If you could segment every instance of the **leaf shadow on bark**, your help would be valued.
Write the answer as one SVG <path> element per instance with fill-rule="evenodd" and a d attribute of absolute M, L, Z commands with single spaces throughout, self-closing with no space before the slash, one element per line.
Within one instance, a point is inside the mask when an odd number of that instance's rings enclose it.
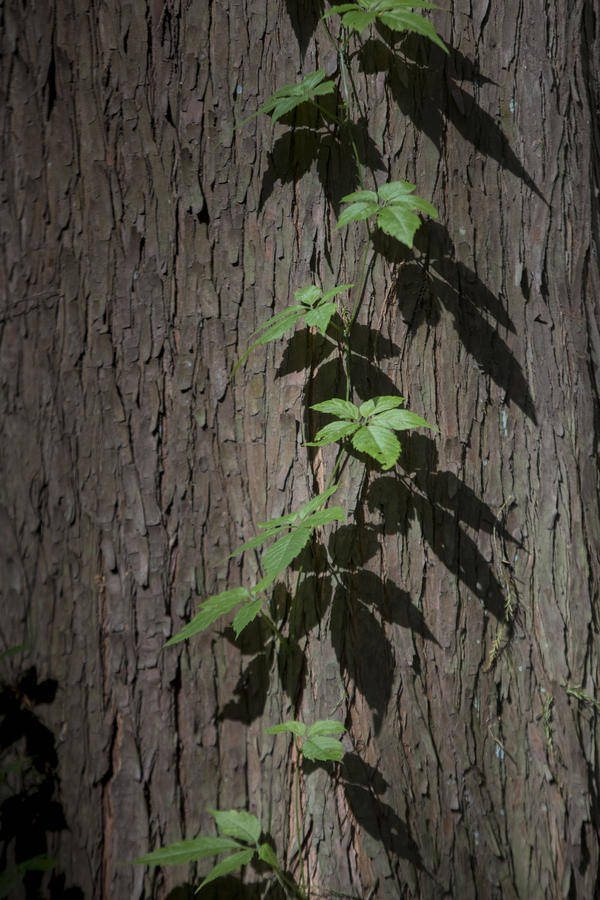
<path fill-rule="evenodd" d="M 324 6 L 322 0 L 285 0 L 287 11 L 300 49 L 302 61 L 304 59 L 308 46 L 316 30 L 324 10 Z"/>
<path fill-rule="evenodd" d="M 59 783 L 57 772 L 58 760 L 54 735 L 35 712 L 35 706 L 54 703 L 59 683 L 53 679 L 38 680 L 37 669 L 31 666 L 16 682 L 3 684 L 0 691 L 0 750 L 3 765 L 8 754 L 15 756 L 20 768 L 21 787 L 18 792 L 7 791 L 0 804 L 0 861 L 5 867 L 7 849 L 14 841 L 14 856 L 17 863 L 48 852 L 48 834 L 57 833 L 68 829 L 62 806 L 58 799 Z M 77 886 L 65 887 L 66 879 L 58 864 L 50 878 L 48 889 L 50 900 L 83 900 L 83 891 Z M 27 898 L 40 896 L 44 872 L 31 870 L 24 875 L 23 881 Z"/>
<path fill-rule="evenodd" d="M 368 764 L 356 753 L 345 753 L 340 766 L 339 775 L 349 807 L 359 826 L 384 846 L 391 865 L 393 857 L 409 860 L 417 869 L 425 870 L 418 846 L 412 837 L 407 824 L 390 805 L 382 800 L 380 795 L 385 793 L 389 785 L 378 769 Z M 332 763 L 312 762 L 304 760 L 303 769 L 307 775 L 320 767 L 333 776 L 334 772 Z"/>
<path fill-rule="evenodd" d="M 475 273 L 466 266 L 454 261 L 455 249 L 445 227 L 430 221 L 420 229 L 415 238 L 415 248 L 421 252 L 421 259 L 410 258 L 404 248 L 391 238 L 379 233 L 375 236 L 375 248 L 392 264 L 401 262 L 395 278 L 394 293 L 401 307 L 402 318 L 410 331 L 415 331 L 424 325 L 435 327 L 440 321 L 443 308 L 451 315 L 458 336 L 465 350 L 473 357 L 481 371 L 488 375 L 505 393 L 505 400 L 514 402 L 533 423 L 537 424 L 536 413 L 528 383 L 521 367 L 510 348 L 500 335 L 497 326 L 489 321 L 487 316 L 491 315 L 499 325 L 514 333 L 515 329 L 501 301 L 492 294 Z"/>
<path fill-rule="evenodd" d="M 233 692 L 235 697 L 226 704 L 218 715 L 218 720 L 231 720 L 240 721 L 247 725 L 261 717 L 264 711 L 270 684 L 270 677 L 274 656 L 276 651 L 280 683 L 291 701 L 295 701 L 303 686 L 303 676 L 305 669 L 305 656 L 298 642 L 320 623 L 330 605 L 332 596 L 331 577 L 323 573 L 325 550 L 315 541 L 312 546 L 306 549 L 292 565 L 292 570 L 302 568 L 305 574 L 294 593 L 280 582 L 273 591 L 270 613 L 281 628 L 289 627 L 290 641 L 275 648 L 269 632 L 259 621 L 252 622 L 236 640 L 233 628 L 227 627 L 221 635 L 241 650 L 242 654 L 252 657 L 242 670 Z"/>
<path fill-rule="evenodd" d="M 316 165 L 316 171 L 326 199 L 338 216 L 342 197 L 358 189 L 360 185 L 360 176 L 351 148 L 345 146 L 344 135 L 335 125 L 328 124 L 324 131 L 324 126 L 316 121 L 311 122 L 300 105 L 295 119 L 292 112 L 279 120 L 282 124 L 290 126 L 290 130 L 278 137 L 269 155 L 268 169 L 263 176 L 259 205 L 261 211 L 278 184 L 297 183 Z M 361 164 L 372 172 L 384 169 L 383 158 L 368 133 L 365 120 L 361 119 L 357 123 L 349 124 Z M 322 105 L 326 106 L 327 96 Z"/>
<path fill-rule="evenodd" d="M 372 711 L 375 732 L 378 733 L 384 720 L 391 695 L 395 665 L 392 642 L 386 633 L 386 625 L 395 624 L 408 629 L 423 639 L 438 643 L 425 621 L 423 614 L 413 602 L 409 594 L 388 579 L 384 581 L 374 573 L 365 570 L 356 572 L 342 572 L 338 574 L 331 614 L 331 628 L 332 642 L 340 668 L 353 681 Z"/>
<path fill-rule="evenodd" d="M 367 492 L 367 503 L 370 510 L 378 512 L 382 520 L 381 531 L 385 534 L 399 533 L 408 536 L 410 523 L 415 520 L 419 522 L 424 540 L 447 569 L 455 575 L 498 621 L 505 621 L 505 600 L 504 591 L 493 570 L 493 565 L 487 561 L 475 542 L 462 525 L 491 533 L 495 529 L 504 539 L 514 541 L 501 521 L 496 518 L 491 509 L 452 473 L 430 470 L 420 483 L 406 481 L 397 474 L 377 477 L 370 485 Z M 411 443 L 413 449 L 433 442 L 421 435 L 404 437 L 404 447 Z M 410 451 L 402 463 L 411 471 Z"/>
<path fill-rule="evenodd" d="M 395 52 L 382 41 L 375 38 L 366 41 L 357 53 L 360 70 L 366 74 L 386 73 L 386 81 L 394 101 L 402 113 L 411 119 L 417 131 L 426 135 L 441 152 L 446 128 L 446 119 L 450 120 L 460 135 L 480 153 L 496 161 L 500 167 L 510 172 L 547 204 L 541 192 L 511 147 L 507 138 L 497 121 L 479 105 L 475 96 L 464 90 L 457 81 L 470 80 L 477 90 L 482 84 L 496 84 L 478 71 L 478 65 L 451 48 L 449 58 L 437 47 L 410 35 L 403 41 L 401 54 Z M 441 69 L 446 71 L 447 78 L 440 77 Z"/>

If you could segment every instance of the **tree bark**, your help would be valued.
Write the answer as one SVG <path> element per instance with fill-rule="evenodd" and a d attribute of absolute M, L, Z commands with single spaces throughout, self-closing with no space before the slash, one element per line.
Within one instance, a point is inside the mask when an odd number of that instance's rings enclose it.
<path fill-rule="evenodd" d="M 399 392 L 442 433 L 405 437 L 400 465 L 389 474 L 352 457 L 335 500 L 349 509 L 349 524 L 326 533 L 305 557 L 303 581 L 292 607 L 293 573 L 273 600 L 299 641 L 295 655 L 278 650 L 258 626 L 237 642 L 223 624 L 179 647 L 162 649 L 206 595 L 252 580 L 257 560 L 222 560 L 266 519 L 296 508 L 327 482 L 334 454 L 303 448 L 321 422 L 308 406 L 344 390 L 338 351 L 305 331 L 253 352 L 233 380 L 229 375 L 255 329 L 306 284 L 355 282 L 364 242 L 359 226 L 334 232 L 341 197 L 360 186 L 351 155 L 337 131 L 303 110 L 273 128 L 266 116 L 232 130 L 277 88 L 321 67 L 334 73 L 337 55 L 318 28 L 319 4 L 289 0 L 193 0 L 189 3 L 20 3 L 8 0 L 3 9 L 2 108 L 2 486 L 0 496 L 4 642 L 31 648 L 3 663 L 15 679 L 25 663 L 59 688 L 40 716 L 55 737 L 65 827 L 47 838 L 66 881 L 88 898 L 183 898 L 205 871 L 118 866 L 154 847 L 212 829 L 206 808 L 246 808 L 258 815 L 290 872 L 299 877 L 292 795 L 294 760 L 286 740 L 264 731 L 285 718 L 339 718 L 349 728 L 341 767 L 316 767 L 303 778 L 306 869 L 313 889 L 376 898 L 591 898 L 600 886 L 598 709 L 589 699 L 597 692 L 600 517 L 598 498 L 599 290 L 598 250 L 600 9 L 593 2 L 459 3 L 433 17 L 451 52 L 373 29 L 351 63 L 361 103 L 352 109 L 368 186 L 405 178 L 440 211 L 418 234 L 413 254 L 377 235 L 351 358 L 355 398 Z M 212 896 L 264 896 L 268 877 L 251 870 L 222 881 Z M 336 580 L 324 568 L 325 548 L 336 563 Z"/>

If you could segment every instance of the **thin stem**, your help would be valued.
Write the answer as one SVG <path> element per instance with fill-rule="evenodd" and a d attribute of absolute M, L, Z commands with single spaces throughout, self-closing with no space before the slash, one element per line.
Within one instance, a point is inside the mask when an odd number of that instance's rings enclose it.
<path fill-rule="evenodd" d="M 337 116 L 326 109 L 314 100 L 310 99 L 312 103 L 321 113 L 329 118 L 341 127 L 343 122 Z"/>
<path fill-rule="evenodd" d="M 306 885 L 304 875 L 304 865 L 302 847 L 302 822 L 300 804 L 299 779 L 300 759 L 301 751 L 297 741 L 296 735 L 294 735 L 294 742 L 297 752 L 295 776 L 295 803 L 296 825 L 298 852 L 300 871 L 300 881 L 302 890 L 306 895 Z"/>

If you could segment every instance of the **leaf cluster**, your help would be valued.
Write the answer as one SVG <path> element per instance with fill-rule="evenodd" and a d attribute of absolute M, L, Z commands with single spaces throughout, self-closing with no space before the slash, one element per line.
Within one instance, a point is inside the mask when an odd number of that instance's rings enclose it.
<path fill-rule="evenodd" d="M 336 416 L 336 420 L 320 429 L 313 442 L 307 443 L 307 446 L 321 446 L 350 438 L 354 449 L 369 455 L 382 465 L 383 470 L 391 469 L 400 457 L 401 445 L 393 432 L 418 427 L 426 427 L 437 432 L 437 429 L 415 413 L 399 408 L 405 400 L 401 397 L 382 396 L 365 401 L 359 408 L 352 402 L 336 398 L 311 406 L 314 410 Z"/>
<path fill-rule="evenodd" d="M 167 641 L 166 646 L 178 643 L 203 631 L 222 616 L 239 607 L 233 622 L 233 627 L 237 637 L 262 611 L 263 599 L 260 595 L 272 585 L 277 577 L 291 564 L 307 545 L 316 528 L 335 521 L 344 521 L 346 517 L 344 510 L 337 505 L 327 509 L 322 508 L 338 487 L 333 485 L 323 493 L 313 498 L 296 511 L 260 524 L 261 532 L 238 548 L 228 558 L 238 555 L 247 550 L 256 548 L 269 541 L 274 541 L 261 558 L 264 576 L 257 584 L 250 588 L 239 587 L 216 594 L 205 600 L 196 616 L 179 632 Z"/>
<path fill-rule="evenodd" d="M 245 352 L 236 364 L 233 370 L 233 375 L 252 350 L 258 346 L 280 338 L 302 318 L 307 326 L 316 327 L 324 337 L 332 318 L 337 310 L 337 305 L 333 302 L 333 298 L 354 286 L 353 284 L 337 285 L 325 291 L 316 286 L 309 286 L 295 291 L 294 297 L 297 302 L 266 321 L 251 337 L 259 336 Z"/>
<path fill-rule="evenodd" d="M 347 730 L 341 723 L 335 720 L 318 720 L 307 728 L 306 724 L 295 720 L 290 720 L 267 729 L 268 734 L 291 733 L 300 739 L 299 748 L 303 756 L 309 760 L 341 762 L 344 751 L 341 741 L 330 736 L 343 733 Z"/>
<path fill-rule="evenodd" d="M 261 105 L 257 111 L 236 126 L 241 127 L 251 120 L 264 113 L 271 116 L 273 123 L 296 107 L 303 103 L 313 101 L 314 97 L 333 93 L 335 89 L 335 83 L 331 80 L 325 80 L 326 74 L 322 68 L 310 74 L 297 83 L 284 86 L 276 91 Z"/>
<path fill-rule="evenodd" d="M 425 0 L 357 0 L 357 2 L 337 4 L 324 14 L 323 19 L 338 14 L 344 26 L 361 33 L 374 22 L 378 20 L 389 28 L 396 31 L 410 31 L 426 37 L 448 52 L 444 43 L 435 31 L 431 22 L 420 15 L 412 12 L 412 9 L 432 9 L 439 8 Z"/>
<path fill-rule="evenodd" d="M 257 817 L 245 811 L 228 810 L 224 811 L 208 809 L 222 835 L 216 836 L 201 836 L 194 839 L 176 842 L 133 860 L 134 864 L 153 866 L 181 865 L 196 862 L 204 858 L 216 856 L 228 851 L 235 851 L 214 866 L 199 886 L 198 891 L 216 879 L 250 863 L 255 855 L 280 875 L 281 871 L 276 855 L 268 843 L 260 843 L 262 828 L 260 821 Z"/>
<path fill-rule="evenodd" d="M 430 202 L 414 194 L 415 185 L 402 181 L 396 181 L 381 186 L 378 191 L 362 190 L 352 193 L 342 198 L 342 202 L 349 204 L 340 214 L 336 230 L 352 222 L 364 220 L 375 215 L 377 227 L 412 249 L 414 236 L 421 223 L 419 218 L 414 211 L 419 210 L 437 219 L 437 212 Z"/>

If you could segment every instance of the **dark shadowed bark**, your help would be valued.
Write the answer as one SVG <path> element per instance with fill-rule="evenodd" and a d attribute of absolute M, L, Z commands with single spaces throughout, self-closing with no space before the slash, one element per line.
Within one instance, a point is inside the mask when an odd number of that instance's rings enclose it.
<path fill-rule="evenodd" d="M 57 755 L 50 792 L 64 819 L 46 831 L 48 851 L 61 862 L 53 882 L 89 898 L 184 898 L 206 868 L 151 870 L 118 864 L 168 842 L 212 829 L 206 807 L 246 808 L 259 816 L 291 874 L 299 876 L 291 800 L 293 764 L 287 741 L 264 733 L 282 718 L 341 718 L 349 728 L 343 765 L 309 770 L 302 789 L 311 887 L 370 898 L 578 898 L 588 900 L 599 890 L 599 710 L 580 693 L 596 697 L 599 648 L 598 364 L 599 12 L 597 0 L 456 3 L 434 20 L 451 51 L 373 29 L 351 62 L 361 104 L 352 110 L 368 187 L 399 178 L 414 182 L 440 213 L 419 231 L 413 254 L 377 236 L 351 362 L 355 398 L 401 392 L 410 408 L 438 425 L 440 436 L 414 432 L 404 439 L 401 464 L 390 473 L 352 457 L 336 498 L 350 513 L 348 524 L 325 533 L 304 558 L 303 580 L 293 606 L 294 572 L 272 600 L 299 642 L 295 654 L 277 650 L 258 626 L 236 641 L 226 623 L 179 647 L 162 649 L 206 595 L 253 579 L 256 559 L 221 561 L 267 518 L 295 508 L 326 483 L 335 455 L 302 447 L 321 422 L 308 406 L 344 390 L 339 350 L 305 331 L 253 352 L 233 381 L 230 370 L 260 323 L 289 303 L 294 290 L 321 278 L 326 285 L 355 281 L 364 238 L 359 226 L 334 232 L 341 197 L 358 187 L 358 174 L 342 135 L 303 109 L 272 128 L 265 116 L 233 131 L 273 90 L 321 67 L 335 72 L 337 55 L 318 28 L 317 0 L 191 0 L 187 2 L 5 2 L 1 83 L 2 147 L 1 480 L 2 640 L 31 648 L 2 662 L 4 682 L 17 686 L 25 668 L 56 685 L 51 701 L 34 709 Z M 249 869 L 245 889 L 233 875 L 215 888 L 214 897 L 264 896 L 269 881 Z M 325 549 L 336 563 L 336 578 L 325 569 Z"/>

